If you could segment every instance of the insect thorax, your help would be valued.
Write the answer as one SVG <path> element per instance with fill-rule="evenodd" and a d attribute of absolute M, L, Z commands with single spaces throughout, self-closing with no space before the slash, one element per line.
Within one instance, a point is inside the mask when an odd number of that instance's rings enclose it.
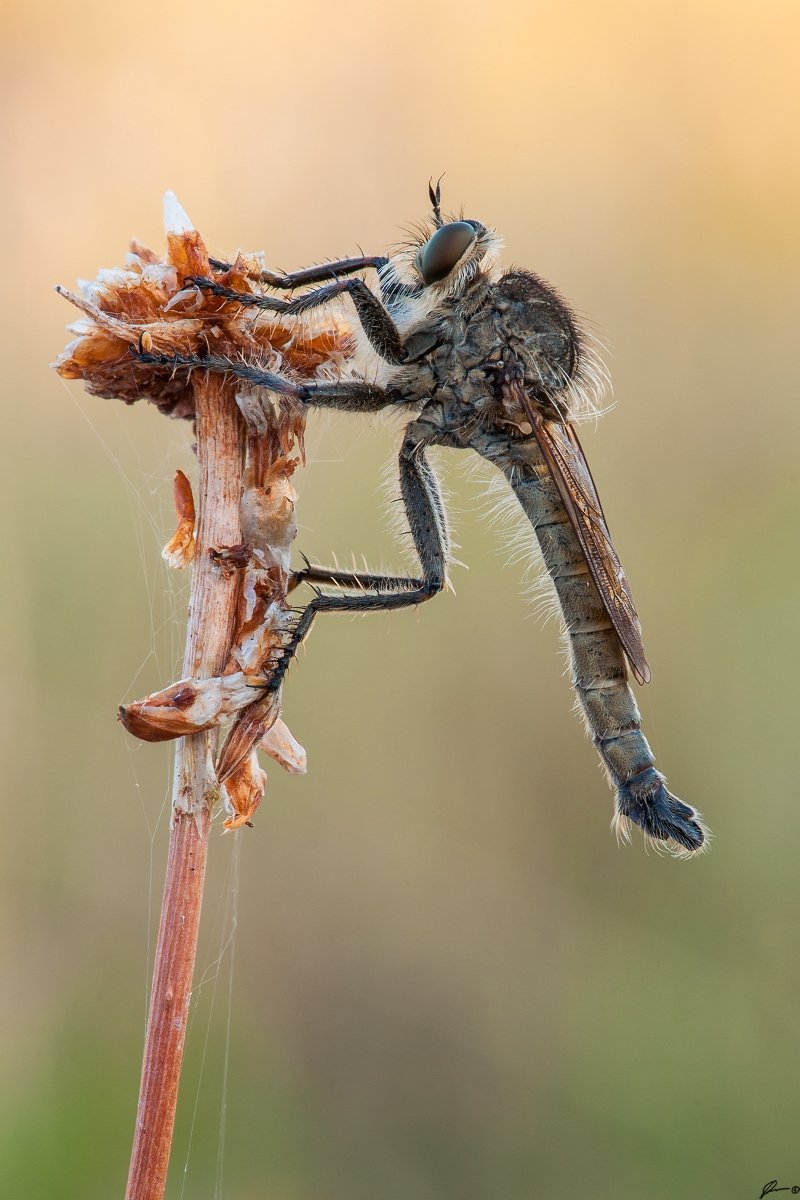
<path fill-rule="evenodd" d="M 392 382 L 409 402 L 435 406 L 444 412 L 449 424 L 523 421 L 525 415 L 507 410 L 504 385 L 511 376 L 520 382 L 529 396 L 550 418 L 569 415 L 571 386 L 578 370 L 579 335 L 569 308 L 547 284 L 528 272 L 511 271 L 494 283 L 479 274 L 460 296 L 446 298 L 421 321 L 411 326 L 407 337 L 422 348 L 427 344 L 432 348 L 417 361 L 397 372 Z"/>

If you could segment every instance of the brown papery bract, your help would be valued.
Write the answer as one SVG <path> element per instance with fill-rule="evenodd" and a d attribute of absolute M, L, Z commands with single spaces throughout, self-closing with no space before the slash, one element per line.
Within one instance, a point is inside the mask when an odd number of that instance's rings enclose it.
<path fill-rule="evenodd" d="M 167 234 L 167 249 L 163 258 L 134 240 L 122 268 L 101 270 L 94 281 L 82 284 L 79 294 L 60 287 L 56 289 L 84 313 L 84 318 L 69 328 L 77 335 L 53 364 L 63 378 L 83 380 L 89 393 L 133 403 L 145 397 L 167 415 L 187 419 L 195 417 L 194 397 L 188 372 L 140 361 L 129 352 L 145 341 L 156 353 L 241 358 L 302 380 L 335 374 L 354 348 L 349 327 L 330 317 L 323 328 L 308 328 L 295 316 L 287 323 L 274 314 L 261 312 L 187 284 L 187 277 L 212 275 L 205 244 L 196 229 Z M 215 276 L 218 282 L 244 293 L 256 293 L 259 287 L 249 276 L 262 268 L 261 255 L 239 255 L 229 271 Z"/>
<path fill-rule="evenodd" d="M 144 741 L 159 742 L 200 732 L 217 726 L 253 701 L 260 681 L 257 677 L 238 672 L 232 674 L 203 678 L 181 680 L 136 702 L 121 706 L 118 712 L 120 721 L 130 733 Z"/>
<path fill-rule="evenodd" d="M 252 818 L 260 804 L 266 788 L 267 779 L 266 772 L 259 766 L 257 753 L 253 750 L 235 772 L 222 785 L 223 802 L 229 814 L 224 823 L 224 830 L 228 832 L 245 826 L 252 827 Z"/>
<path fill-rule="evenodd" d="M 190 482 L 182 470 L 177 470 L 173 482 L 173 494 L 178 522 L 176 532 L 162 550 L 162 556 L 171 568 L 180 569 L 191 563 L 195 554 L 194 528 L 195 524 L 195 506 Z"/>

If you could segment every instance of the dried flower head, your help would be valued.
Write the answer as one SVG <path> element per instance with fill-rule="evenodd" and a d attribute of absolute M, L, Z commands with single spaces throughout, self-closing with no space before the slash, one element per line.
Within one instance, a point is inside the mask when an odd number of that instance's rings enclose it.
<path fill-rule="evenodd" d="M 187 278 L 212 274 L 206 246 L 171 192 L 165 198 L 166 251 L 163 257 L 133 240 L 123 267 L 101 270 L 93 282 L 81 281 L 78 295 L 59 286 L 57 290 L 85 314 L 69 328 L 77 335 L 53 365 L 63 378 L 83 380 L 89 393 L 133 403 L 146 397 L 168 416 L 194 418 L 194 398 L 188 374 L 137 360 L 129 350 L 140 345 L 165 354 L 219 355 L 233 359 L 240 358 L 304 379 L 335 376 L 342 361 L 353 352 L 351 333 L 345 325 L 328 315 L 323 324 L 284 319 L 211 294 L 185 282 Z M 258 290 L 251 277 L 265 266 L 261 254 L 239 254 L 228 272 L 216 275 L 217 282 L 243 293 Z"/>

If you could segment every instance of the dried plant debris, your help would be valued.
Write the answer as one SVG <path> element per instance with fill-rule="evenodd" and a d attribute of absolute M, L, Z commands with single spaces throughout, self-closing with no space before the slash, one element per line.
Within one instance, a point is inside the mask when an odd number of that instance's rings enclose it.
<path fill-rule="evenodd" d="M 238 771 L 253 749 L 261 745 L 278 718 L 280 711 L 280 702 L 275 693 L 267 692 L 240 711 L 230 729 L 217 761 L 216 770 L 219 781 L 224 782 Z"/>
<path fill-rule="evenodd" d="M 192 419 L 194 415 L 193 391 L 186 373 L 135 359 L 129 351 L 140 344 L 161 354 L 213 354 L 253 362 L 304 379 L 336 376 L 342 361 L 353 352 L 350 329 L 329 315 L 321 326 L 262 312 L 184 283 L 187 277 L 212 275 L 207 249 L 171 192 L 165 197 L 166 251 L 162 257 L 133 240 L 123 267 L 101 270 L 94 281 L 80 281 L 78 294 L 59 286 L 55 289 L 85 314 L 69 328 L 76 336 L 53 365 L 63 378 L 83 380 L 88 392 L 132 404 L 144 397 L 169 416 Z M 258 292 L 258 285 L 250 276 L 264 268 L 263 255 L 239 253 L 228 272 L 214 274 L 218 283 L 241 292 Z"/>
<path fill-rule="evenodd" d="M 252 751 L 235 773 L 222 783 L 221 792 L 223 805 L 228 815 L 224 822 L 224 831 L 228 832 L 244 826 L 252 827 L 252 817 L 260 804 L 266 789 L 267 781 L 267 774 L 260 766 L 256 752 Z"/>
<path fill-rule="evenodd" d="M 119 720 L 129 732 L 144 741 L 159 742 L 204 731 L 218 726 L 252 702 L 259 684 L 263 687 L 265 679 L 236 672 L 227 675 L 202 679 L 186 679 L 178 681 L 159 691 L 119 709 Z"/>
<path fill-rule="evenodd" d="M 164 741 L 231 724 L 216 766 L 228 830 L 250 824 L 268 781 L 256 758 L 258 747 L 294 775 L 306 772 L 306 754 L 280 718 L 280 695 L 264 691 L 271 669 L 282 652 L 291 617 L 288 601 L 291 547 L 297 533 L 295 472 L 304 462 L 304 411 L 294 403 L 229 379 L 230 402 L 239 406 L 247 431 L 247 460 L 240 506 L 242 543 L 204 548 L 222 577 L 240 579 L 236 624 L 228 662 L 219 677 L 181 680 L 118 710 L 125 729 L 145 741 Z M 82 380 L 90 393 L 131 403 L 146 398 L 167 416 L 190 419 L 195 417 L 194 387 L 188 372 L 139 360 L 130 350 L 139 348 L 167 355 L 209 355 L 246 360 L 300 381 L 336 377 L 354 350 L 352 331 L 341 319 L 330 315 L 285 318 L 215 295 L 190 281 L 213 272 L 205 244 L 171 192 L 165 198 L 166 249 L 162 256 L 134 241 L 122 267 L 100 271 L 94 281 L 80 283 L 78 293 L 56 289 L 83 313 L 70 329 L 76 336 L 53 365 L 63 378 Z M 178 470 L 172 482 L 178 527 L 161 553 L 171 568 L 183 568 L 195 559 L 197 518 L 190 480 Z M 261 286 L 255 278 L 265 265 L 262 254 L 238 254 L 228 270 L 213 270 L 217 283 L 241 293 L 257 293 Z"/>
<path fill-rule="evenodd" d="M 252 750 L 231 775 L 222 781 L 221 790 L 223 805 L 228 815 L 224 823 L 225 832 L 244 826 L 252 826 L 252 818 L 263 797 L 267 782 L 266 772 L 260 767 L 256 751 Z M 290 773 L 297 775 L 306 773 L 306 752 L 293 736 L 283 721 L 278 717 L 257 746 Z"/>
<path fill-rule="evenodd" d="M 263 737 L 259 744 L 259 748 L 291 774 L 298 775 L 306 774 L 307 769 L 307 758 L 305 750 L 294 737 L 282 719 L 278 718 Z"/>
<path fill-rule="evenodd" d="M 175 533 L 162 550 L 162 556 L 171 568 L 180 569 L 191 563 L 194 558 L 196 548 L 194 535 L 195 523 L 195 505 L 190 481 L 182 470 L 176 470 L 173 482 L 173 494 L 178 525 Z"/>

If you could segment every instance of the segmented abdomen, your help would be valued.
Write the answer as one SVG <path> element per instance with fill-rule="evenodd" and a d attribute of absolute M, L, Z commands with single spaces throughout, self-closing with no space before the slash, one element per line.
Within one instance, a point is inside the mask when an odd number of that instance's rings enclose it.
<path fill-rule="evenodd" d="M 628 672 L 623 648 L 592 577 L 582 549 L 556 485 L 534 439 L 523 441 L 485 435 L 470 439 L 474 448 L 503 471 L 536 534 L 544 561 L 554 585 L 568 637 L 574 688 L 585 720 L 617 795 L 617 816 L 632 819 L 648 835 L 682 852 L 698 849 L 704 842 L 704 831 L 695 811 L 667 792 L 664 778 L 654 767 L 654 757 L 641 728 L 640 712 L 628 682 Z"/>
<path fill-rule="evenodd" d="M 641 731 L 639 709 L 627 682 L 627 669 L 623 649 L 605 608 L 557 488 L 536 445 L 526 444 L 525 462 L 517 452 L 514 463 L 504 465 L 504 471 L 537 536 L 544 562 L 554 585 L 570 645 L 573 683 L 590 731 L 615 785 L 625 783 L 655 762 Z"/>

